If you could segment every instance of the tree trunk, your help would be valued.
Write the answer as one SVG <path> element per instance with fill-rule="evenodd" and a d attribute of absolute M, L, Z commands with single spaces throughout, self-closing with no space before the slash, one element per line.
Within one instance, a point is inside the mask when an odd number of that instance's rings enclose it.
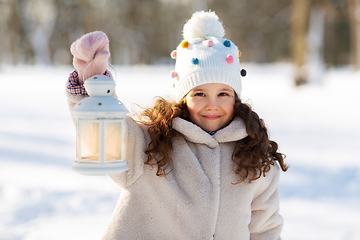
<path fill-rule="evenodd" d="M 351 62 L 352 64 L 356 70 L 360 70 L 360 0 L 348 0 L 349 13 L 350 21 L 350 46 Z"/>
<path fill-rule="evenodd" d="M 324 46 L 324 42 L 325 20 L 325 14 L 324 5 L 318 4 L 313 4 L 310 11 L 309 25 L 307 39 L 307 51 L 305 60 L 306 62 L 305 66 L 306 74 L 306 78 L 309 83 L 313 84 L 317 84 L 321 85 L 323 81 L 325 67 L 324 60 L 324 52 L 323 54 Z"/>
<path fill-rule="evenodd" d="M 7 18 L 8 37 L 10 44 L 11 60 L 13 64 L 26 63 L 35 64 L 35 53 L 30 41 L 23 26 L 21 22 L 21 17 L 18 8 L 19 1 L 9 1 L 10 7 L 10 12 L 8 20 Z M 5 35 L 1 37 L 6 37 Z"/>
<path fill-rule="evenodd" d="M 292 14 L 291 37 L 291 50 L 292 58 L 296 68 L 295 79 L 295 83 L 297 86 L 303 84 L 307 82 L 306 76 L 304 72 L 305 58 L 305 54 L 307 51 L 307 43 L 306 39 L 307 34 L 309 17 L 311 4 L 311 0 L 293 0 Z"/>

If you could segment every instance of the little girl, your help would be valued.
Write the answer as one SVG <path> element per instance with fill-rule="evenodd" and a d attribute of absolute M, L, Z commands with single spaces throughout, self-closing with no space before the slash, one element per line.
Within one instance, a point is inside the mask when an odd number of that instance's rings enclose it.
<path fill-rule="evenodd" d="M 240 97 L 242 88 L 241 77 L 244 73 L 239 64 L 240 52 L 234 43 L 224 37 L 224 28 L 214 12 L 196 12 L 185 25 L 183 32 L 184 40 L 171 55 L 176 61 L 175 71 L 170 74 L 175 79 L 176 101 L 172 102 L 159 98 L 152 107 L 145 110 L 138 121 L 130 117 L 126 118 L 126 151 L 125 158 L 129 167 L 127 171 L 111 177 L 122 189 L 120 197 L 103 239 L 211 239 L 272 240 L 279 239 L 284 220 L 279 214 L 279 197 L 278 184 L 280 168 L 285 172 L 288 168 L 283 159 L 283 155 L 277 151 L 277 143 L 269 140 L 264 122 L 249 106 L 241 102 Z M 71 73 L 68 83 L 67 92 L 70 108 L 87 94 L 82 85 L 84 80 L 96 74 L 110 74 L 106 71 L 109 54 L 108 38 L 101 32 L 93 32 L 82 37 L 72 44 L 71 51 L 74 56 L 75 71 Z M 86 72 L 88 76 L 83 76 L 84 68 L 93 60 Z"/>

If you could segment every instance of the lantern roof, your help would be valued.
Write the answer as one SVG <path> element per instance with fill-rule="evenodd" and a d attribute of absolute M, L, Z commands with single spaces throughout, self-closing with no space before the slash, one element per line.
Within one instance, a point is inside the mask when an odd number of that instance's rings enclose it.
<path fill-rule="evenodd" d="M 76 118 L 125 118 L 128 112 L 125 106 L 118 100 L 112 97 L 87 97 L 76 104 L 72 111 L 73 116 Z"/>
<path fill-rule="evenodd" d="M 76 118 L 125 118 L 128 112 L 126 108 L 118 99 L 111 97 L 115 91 L 115 81 L 109 77 L 102 75 L 96 75 L 86 80 L 84 85 L 86 90 L 90 96 L 83 99 L 76 104 L 72 111 L 73 116 Z"/>
<path fill-rule="evenodd" d="M 111 96 L 114 94 L 115 90 L 115 81 L 111 78 L 105 75 L 95 75 L 85 81 L 84 85 L 87 92 L 91 97 L 104 97 Z"/>

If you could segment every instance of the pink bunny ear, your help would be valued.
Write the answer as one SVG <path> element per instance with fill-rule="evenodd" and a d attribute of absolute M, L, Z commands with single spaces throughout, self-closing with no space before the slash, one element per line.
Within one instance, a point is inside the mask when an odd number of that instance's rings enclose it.
<path fill-rule="evenodd" d="M 110 57 L 109 46 L 109 42 L 108 38 L 106 34 L 100 31 L 97 31 L 86 34 L 74 42 L 71 46 L 70 50 L 74 57 L 73 60 L 73 64 L 78 73 L 79 77 L 79 83 L 83 85 L 83 81 L 95 75 L 99 75 L 104 73 L 108 66 L 108 58 Z M 83 76 L 86 67 L 86 76 Z"/>

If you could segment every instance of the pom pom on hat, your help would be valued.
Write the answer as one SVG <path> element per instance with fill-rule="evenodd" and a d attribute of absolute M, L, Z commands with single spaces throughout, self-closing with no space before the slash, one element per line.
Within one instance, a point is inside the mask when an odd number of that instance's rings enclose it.
<path fill-rule="evenodd" d="M 170 76 L 172 78 L 176 78 L 177 76 L 177 72 L 173 71 L 171 71 Z"/>
<path fill-rule="evenodd" d="M 245 77 L 247 75 L 247 71 L 244 69 L 242 69 L 240 73 L 241 73 L 241 76 Z"/>
<path fill-rule="evenodd" d="M 208 40 L 204 42 L 205 45 L 209 47 L 211 47 L 215 44 L 214 43 L 212 40 Z"/>
<path fill-rule="evenodd" d="M 221 38 L 225 35 L 225 31 L 223 26 L 218 17 L 214 12 L 209 11 L 209 12 L 200 11 L 195 13 L 192 16 L 184 26 L 183 31 L 183 35 L 184 39 L 201 38 L 205 38 L 206 36 L 210 36 L 214 37 Z"/>
<path fill-rule="evenodd" d="M 232 64 L 234 61 L 234 60 L 233 56 L 229 54 L 226 59 L 226 60 L 228 64 Z"/>
<path fill-rule="evenodd" d="M 176 59 L 177 57 L 177 51 L 175 50 L 173 50 L 170 55 L 172 59 Z"/>
<path fill-rule="evenodd" d="M 200 11 L 194 13 L 184 26 L 183 31 L 184 40 L 180 43 L 176 49 L 176 59 L 175 70 L 169 75 L 173 78 L 176 78 L 174 83 L 176 95 L 176 101 L 179 102 L 193 88 L 200 85 L 212 83 L 218 83 L 225 84 L 233 88 L 240 98 L 242 87 L 240 73 L 244 74 L 245 72 L 241 70 L 238 56 L 240 52 L 235 44 L 229 40 L 224 38 L 225 31 L 215 12 L 208 12 Z M 174 52 L 170 55 L 174 56 Z"/>
<path fill-rule="evenodd" d="M 189 42 L 187 41 L 183 41 L 181 44 L 182 47 L 184 48 L 188 48 L 189 44 Z"/>

